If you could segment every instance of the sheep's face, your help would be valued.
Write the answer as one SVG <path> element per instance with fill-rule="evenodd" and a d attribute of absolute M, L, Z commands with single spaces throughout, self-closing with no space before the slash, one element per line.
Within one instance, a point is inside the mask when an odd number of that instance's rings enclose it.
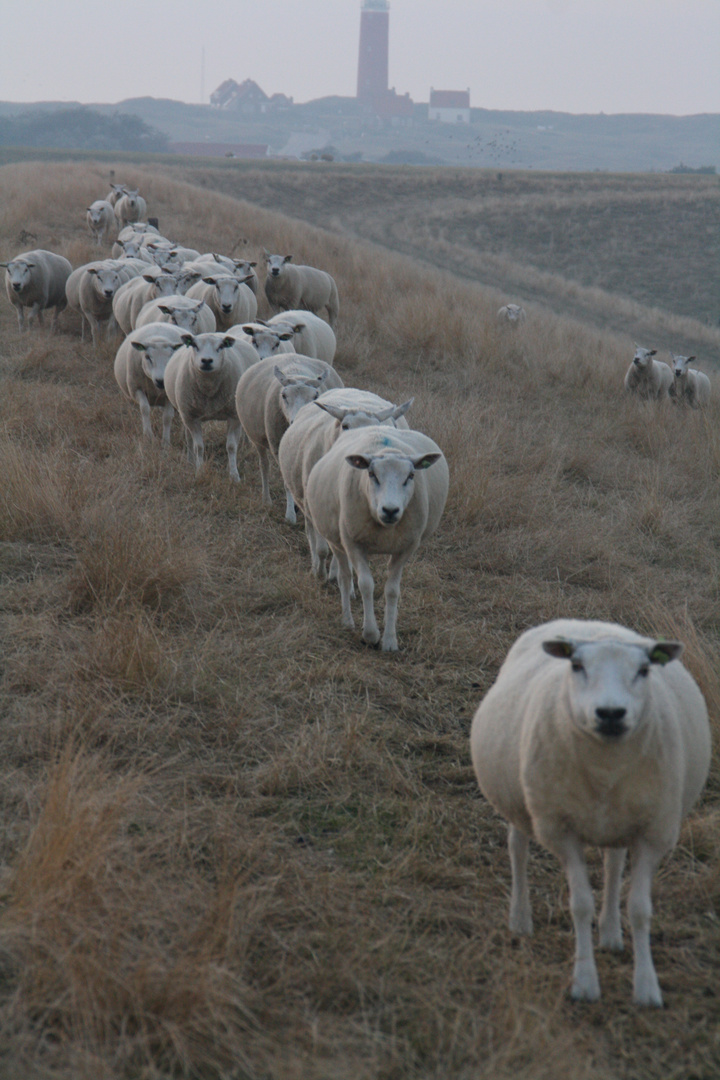
<path fill-rule="evenodd" d="M 89 207 L 87 211 L 89 220 L 92 225 L 99 226 L 103 224 L 104 211 L 102 207 Z"/>
<path fill-rule="evenodd" d="M 314 401 L 322 391 L 324 375 L 316 378 L 306 377 L 294 377 L 281 380 L 280 407 L 289 424 L 293 421 L 302 407 Z"/>
<path fill-rule="evenodd" d="M 683 647 L 679 642 L 649 642 L 645 645 L 611 639 L 587 642 L 557 639 L 542 643 L 544 651 L 556 658 L 569 662 L 565 685 L 573 721 L 579 730 L 601 742 L 619 742 L 631 736 L 643 723 L 644 711 L 654 667 L 667 663 L 681 655 Z"/>
<path fill-rule="evenodd" d="M 652 357 L 656 354 L 656 350 L 650 350 L 640 347 L 636 347 L 636 349 L 633 360 L 633 364 L 636 369 L 640 371 L 645 371 L 652 365 Z"/>
<path fill-rule="evenodd" d="M 212 284 L 214 288 L 215 301 L 223 314 L 228 315 L 231 313 L 238 299 L 240 284 L 234 276 L 227 275 L 213 278 L 210 277 L 202 279 L 207 283 Z"/>
<path fill-rule="evenodd" d="M 179 294 L 178 283 L 174 276 L 162 272 L 155 275 L 152 279 L 154 295 L 156 298 L 161 297 L 166 297 Z"/>
<path fill-rule="evenodd" d="M 235 338 L 230 336 L 217 333 L 206 333 L 198 335 L 186 335 L 182 338 L 184 343 L 192 348 L 193 354 L 193 364 L 198 372 L 206 373 L 217 372 L 222 368 L 225 358 L 225 350 L 235 345 Z"/>
<path fill-rule="evenodd" d="M 199 301 L 191 306 L 167 305 L 160 305 L 159 310 L 164 314 L 168 316 L 169 321 L 175 325 L 192 333 L 200 331 L 200 313 L 205 306 L 203 301 Z"/>
<path fill-rule="evenodd" d="M 182 340 L 173 343 L 167 340 L 158 339 L 145 342 L 131 341 L 132 347 L 142 355 L 141 365 L 144 374 L 153 384 L 158 389 L 164 389 L 164 383 L 165 371 L 167 364 L 174 352 L 183 346 Z"/>
<path fill-rule="evenodd" d="M 281 275 L 286 264 L 292 260 L 292 255 L 272 255 L 268 254 L 266 257 L 268 276 L 275 278 Z"/>
<path fill-rule="evenodd" d="M 695 360 L 694 356 L 687 357 L 671 354 L 673 363 L 673 370 L 676 380 L 681 379 L 687 375 L 689 369 L 688 365 Z"/>
<path fill-rule="evenodd" d="M 432 453 L 411 459 L 397 452 L 391 452 L 370 457 L 360 454 L 348 455 L 345 460 L 351 467 L 366 472 L 366 481 L 364 489 L 371 515 L 377 523 L 384 527 L 390 527 L 399 523 L 413 495 L 416 470 L 428 468 L 440 458 L 440 453 Z"/>
<path fill-rule="evenodd" d="M 189 288 L 199 280 L 201 275 L 196 271 L 181 271 L 174 279 L 176 287 L 175 292 L 180 295 L 185 295 Z"/>
<path fill-rule="evenodd" d="M 92 280 L 94 289 L 103 300 L 111 300 L 120 286 L 123 282 L 118 271 L 105 267 L 89 268 L 87 272 L 90 276 Z"/>
<path fill-rule="evenodd" d="M 292 332 L 276 332 L 272 330 L 260 330 L 250 325 L 244 328 L 251 338 L 252 344 L 258 353 L 260 358 L 264 359 L 284 351 L 283 346 L 285 342 L 292 339 L 293 335 Z"/>
<path fill-rule="evenodd" d="M 6 279 L 15 293 L 20 293 L 29 286 L 32 276 L 32 270 L 35 264 L 25 260 L 13 260 L 7 264 L 6 271 Z"/>

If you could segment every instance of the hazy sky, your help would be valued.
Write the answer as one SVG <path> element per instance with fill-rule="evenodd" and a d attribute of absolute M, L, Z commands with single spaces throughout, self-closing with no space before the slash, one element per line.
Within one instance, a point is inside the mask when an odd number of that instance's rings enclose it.
<path fill-rule="evenodd" d="M 720 0 L 390 0 L 390 85 L 418 101 L 428 101 L 429 89 L 471 89 L 471 105 L 495 109 L 669 113 L 678 115 L 720 111 Z M 300 102 L 331 94 L 355 96 L 361 0 L 119 0 L 0 0 L 2 35 L 0 43 L 0 101 L 57 100 L 112 103 L 134 96 L 165 97 L 199 104 L 226 78 L 253 78 L 269 94 L 280 90 Z"/>

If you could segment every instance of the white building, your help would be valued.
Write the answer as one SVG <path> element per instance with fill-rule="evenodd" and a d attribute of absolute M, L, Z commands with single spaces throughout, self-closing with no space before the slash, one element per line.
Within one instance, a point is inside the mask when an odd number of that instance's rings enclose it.
<path fill-rule="evenodd" d="M 447 123 L 470 123 L 470 91 L 439 91 L 431 88 L 428 115 L 428 120 L 437 120 Z"/>

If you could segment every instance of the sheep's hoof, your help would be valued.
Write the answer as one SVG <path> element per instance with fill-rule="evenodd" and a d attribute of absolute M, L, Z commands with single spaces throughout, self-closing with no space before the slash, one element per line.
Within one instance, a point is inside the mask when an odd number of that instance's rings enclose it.
<path fill-rule="evenodd" d="M 371 631 L 367 631 L 363 630 L 362 637 L 363 644 L 375 646 L 380 642 L 380 634 L 379 630 Z"/>

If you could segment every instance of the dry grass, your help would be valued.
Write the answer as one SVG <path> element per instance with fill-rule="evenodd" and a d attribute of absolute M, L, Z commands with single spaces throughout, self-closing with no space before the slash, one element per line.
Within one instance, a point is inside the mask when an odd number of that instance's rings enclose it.
<path fill-rule="evenodd" d="M 573 939 L 565 887 L 556 860 L 536 850 L 531 868 L 536 937 L 519 943 L 506 932 L 508 872 L 504 827 L 477 794 L 466 743 L 472 714 L 511 642 L 524 627 L 559 614 L 608 618 L 681 638 L 717 725 L 720 708 L 717 569 L 720 453 L 718 395 L 704 415 L 629 401 L 620 392 L 631 341 L 539 313 L 516 335 L 500 335 L 494 323 L 496 297 L 444 273 L 138 167 L 117 177 L 140 186 L 168 234 L 205 249 L 282 249 L 329 269 L 338 279 L 342 308 L 337 366 L 346 381 L 400 401 L 415 394 L 412 419 L 444 446 L 453 484 L 440 532 L 405 573 L 399 619 L 400 655 L 381 655 L 339 629 L 339 597 L 311 579 L 302 531 L 286 526 L 278 477 L 270 512 L 260 505 L 257 461 L 247 451 L 238 488 L 227 483 L 222 426 L 208 432 L 208 462 L 197 481 L 185 462 L 177 429 L 170 455 L 140 444 L 140 419 L 114 386 L 111 344 L 93 353 L 66 312 L 60 336 L 19 336 L 8 303 L 0 304 L 2 395 L 0 399 L 0 559 L 2 752 L 0 1075 L 89 1080 L 234 1077 L 267 1080 L 687 1079 L 718 1074 L 716 968 L 720 896 L 719 771 L 716 757 L 707 792 L 655 884 L 654 954 L 669 1010 L 662 1015 L 630 1006 L 630 957 L 599 957 L 603 1002 L 586 1008 L 566 999 Z M 94 166 L 4 166 L 0 253 L 13 255 L 22 226 L 76 262 L 95 253 L 83 235 L 85 204 L 105 193 L 106 176 Z"/>

